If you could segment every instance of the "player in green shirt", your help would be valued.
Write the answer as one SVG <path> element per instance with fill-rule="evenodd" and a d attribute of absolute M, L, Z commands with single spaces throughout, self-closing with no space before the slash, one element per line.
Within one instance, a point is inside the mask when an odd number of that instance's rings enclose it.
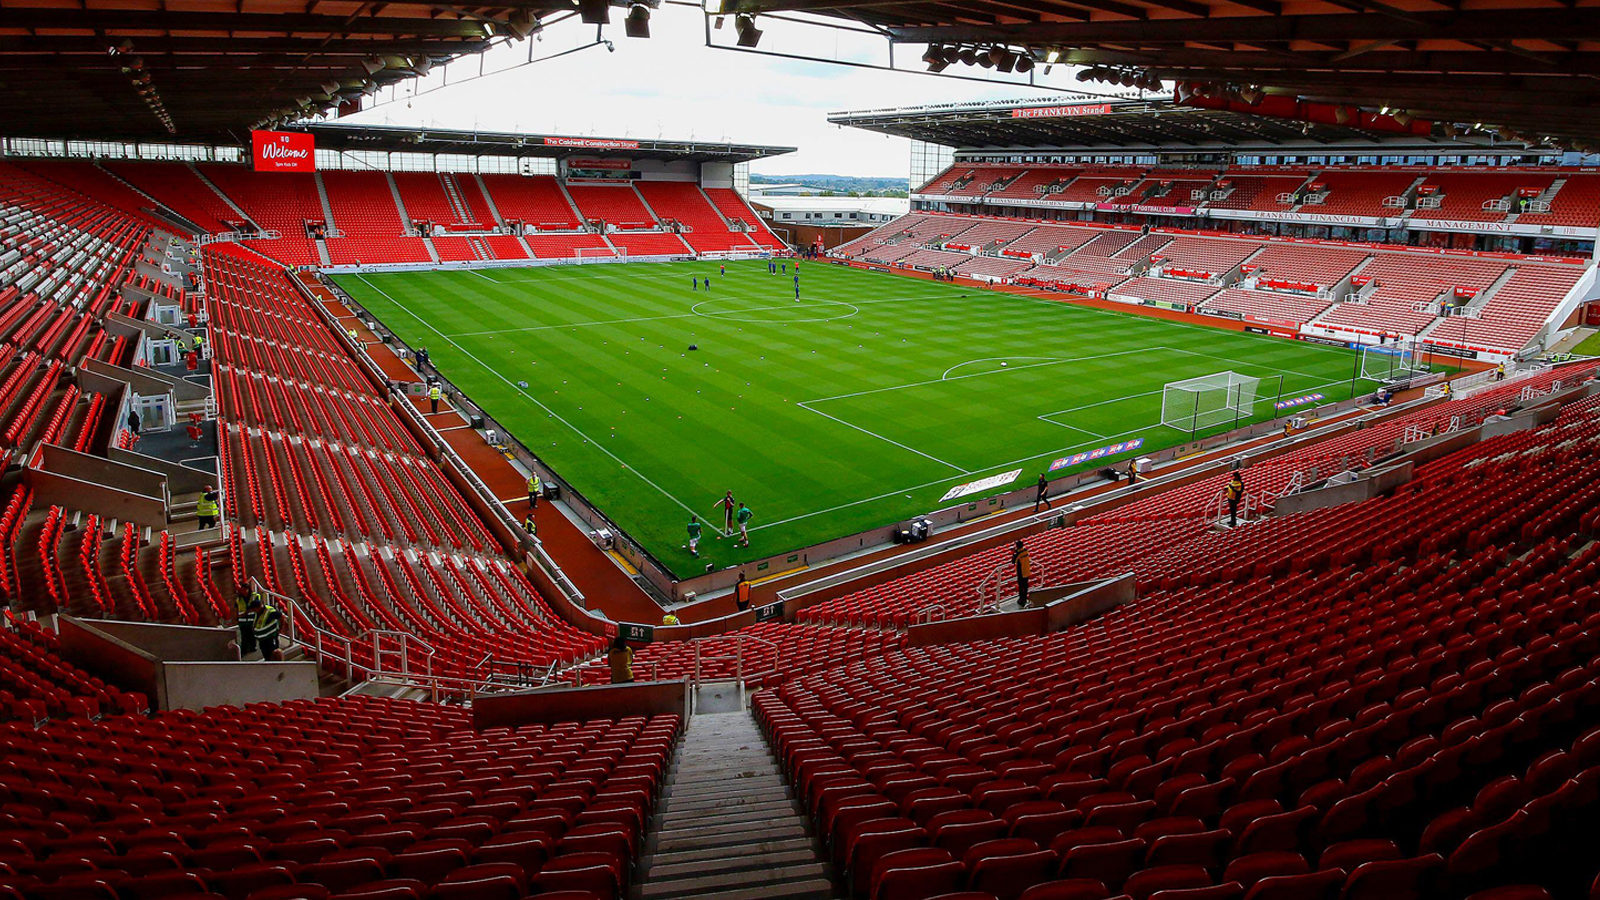
<path fill-rule="evenodd" d="M 702 526 L 695 515 L 691 514 L 690 520 L 687 526 L 688 541 L 687 546 L 693 556 L 699 557 L 697 548 L 702 532 Z"/>
<path fill-rule="evenodd" d="M 738 546 L 743 546 L 747 547 L 749 544 L 748 531 L 748 523 L 753 516 L 753 512 L 744 504 L 740 503 L 739 508 L 736 514 L 736 519 L 738 524 L 740 539 Z"/>

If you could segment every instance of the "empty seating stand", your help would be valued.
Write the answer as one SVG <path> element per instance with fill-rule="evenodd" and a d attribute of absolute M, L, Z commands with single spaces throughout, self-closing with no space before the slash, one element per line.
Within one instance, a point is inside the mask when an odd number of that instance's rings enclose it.
<path fill-rule="evenodd" d="M 585 220 L 597 220 L 605 222 L 609 227 L 624 230 L 637 230 L 658 228 L 660 224 L 646 207 L 630 181 L 617 184 L 583 184 L 569 183 L 566 189 L 577 209 Z"/>
<path fill-rule="evenodd" d="M 1533 882 L 1553 896 L 1581 896 L 1595 878 L 1595 863 L 1565 850 L 1591 838 L 1586 820 L 1600 804 L 1600 738 L 1590 711 L 1600 708 L 1600 594 L 1587 574 L 1600 566 L 1600 545 L 1589 540 L 1596 454 L 1577 445 L 1600 433 L 1593 400 L 1569 407 L 1551 427 L 1496 438 L 1425 466 L 1398 495 L 1195 538 L 1179 578 L 1086 626 L 1047 637 L 907 649 L 787 683 L 754 699 L 758 714 L 834 862 L 861 896 L 911 898 L 964 889 L 1004 897 L 1206 896 L 1227 897 L 1462 898 L 1487 888 Z M 1551 505 L 1531 498 L 1559 484 L 1587 487 Z M 1514 469 L 1523 489 L 1501 492 L 1482 487 Z"/>
<path fill-rule="evenodd" d="M 544 231 L 571 231 L 580 228 L 581 219 L 563 192 L 556 178 L 551 176 L 482 175 L 481 179 L 504 219 L 524 222 L 529 228 Z"/>
<path fill-rule="evenodd" d="M 353 638 L 377 628 L 419 635 L 435 650 L 429 663 L 436 676 L 459 679 L 482 677 L 485 657 L 507 664 L 566 665 L 597 654 L 604 640 L 561 621 L 513 565 L 458 490 L 397 419 L 375 382 L 352 362 L 346 349 L 280 271 L 236 257 L 207 252 L 223 467 L 235 518 L 245 533 L 233 551 L 235 578 L 254 577 L 302 602 L 310 625 Z"/>
<path fill-rule="evenodd" d="M 164 713 L 151 717 L 108 715 L 89 729 L 67 723 L 5 727 L 0 794 L 7 796 L 7 818 L 0 832 L 8 890 L 27 898 L 160 897 L 189 893 L 229 898 L 274 895 L 323 898 L 516 898 L 543 894 L 619 900 L 630 888 L 632 864 L 682 725 L 677 716 L 642 717 L 472 731 L 467 714 L 457 709 L 403 701 L 351 698 Z M 157 761 L 134 751 L 151 745 L 169 748 L 170 757 Z"/>
<path fill-rule="evenodd" d="M 1452 252 L 1319 241 L 1193 234 L 1188 232 L 1034 222 L 946 213 L 913 212 L 829 251 L 832 257 L 921 270 L 945 266 L 965 274 L 1078 293 L 1177 303 L 1226 316 L 1259 320 L 1284 327 L 1310 325 L 1359 334 L 1429 338 L 1458 343 L 1455 321 L 1434 333 L 1440 301 L 1456 296 L 1456 288 L 1485 295 L 1467 325 L 1472 344 L 1516 352 L 1540 332 L 1576 283 L 1582 266 L 1542 257 L 1483 258 Z M 1394 173 L 1359 173 L 1352 181 L 1365 184 L 1365 175 L 1394 177 Z M 1164 277 L 1133 278 L 1148 267 Z M 1515 269 L 1503 285 L 1496 282 L 1510 267 Z"/>
<path fill-rule="evenodd" d="M 429 262 L 430 258 L 421 238 L 407 237 L 411 224 L 403 221 L 386 172 L 330 170 L 318 174 L 322 181 L 339 230 L 345 237 L 327 240 L 330 259 L 337 264 Z"/>
<path fill-rule="evenodd" d="M 755 251 L 758 247 L 743 231 L 732 231 L 722 213 L 713 206 L 697 184 L 690 182 L 642 181 L 635 185 L 657 216 L 674 221 L 685 227 L 682 238 L 697 252 Z"/>

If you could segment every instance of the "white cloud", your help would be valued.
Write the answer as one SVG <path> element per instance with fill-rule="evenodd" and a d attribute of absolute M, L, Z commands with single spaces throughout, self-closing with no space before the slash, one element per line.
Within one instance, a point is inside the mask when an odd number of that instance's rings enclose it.
<path fill-rule="evenodd" d="M 534 57 L 556 53 L 593 40 L 594 28 L 572 21 L 548 28 L 543 41 L 524 41 L 484 55 L 483 69 L 499 73 L 474 81 L 460 81 L 479 70 L 476 57 L 448 67 L 449 88 L 434 90 L 445 78 L 438 69 L 418 86 L 418 96 L 374 106 L 350 121 L 610 136 L 739 141 L 797 147 L 797 152 L 752 164 L 753 171 L 769 174 L 829 173 L 904 177 L 908 175 L 908 141 L 826 123 L 828 112 L 974 100 L 1061 96 L 1024 85 L 990 84 L 771 57 L 704 46 L 703 18 L 697 10 L 665 5 L 653 14 L 650 40 L 625 38 L 620 24 L 624 10 L 612 9 L 613 24 L 604 29 L 616 52 L 596 47 L 515 69 L 507 68 Z M 887 61 L 882 38 L 762 19 L 766 32 L 760 49 L 834 59 Z M 912 50 L 904 47 L 896 60 L 902 68 L 922 69 Z M 714 36 L 720 45 L 733 42 L 732 21 Z M 1063 67 L 1048 81 L 1065 86 L 1071 79 Z"/>

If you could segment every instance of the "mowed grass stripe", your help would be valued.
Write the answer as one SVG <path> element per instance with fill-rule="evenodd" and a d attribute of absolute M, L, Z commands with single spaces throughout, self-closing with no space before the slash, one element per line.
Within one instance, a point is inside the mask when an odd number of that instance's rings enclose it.
<path fill-rule="evenodd" d="M 1159 425 L 1162 383 L 1226 369 L 1259 376 L 1287 370 L 1285 394 L 1349 378 L 1352 355 L 1340 350 L 1109 312 L 1050 301 L 809 263 L 802 268 L 803 303 L 794 303 L 791 276 L 767 274 L 765 262 L 731 263 L 724 278 L 708 263 L 613 265 L 459 273 L 412 273 L 340 278 L 341 286 L 411 344 L 428 346 L 436 366 L 625 529 L 680 574 L 782 552 L 931 510 L 950 485 L 1020 466 L 1025 482 L 1057 456 L 1131 436 L 1145 437 L 1147 452 L 1189 437 Z M 711 540 L 696 561 L 682 549 L 688 509 L 710 520 L 715 500 L 730 488 L 757 512 L 748 552 Z M 969 470 L 966 475 L 895 445 L 901 444 Z M 709 276 L 713 290 L 690 290 L 690 278 Z M 1027 368 L 1040 357 L 1082 360 Z M 953 366 L 966 379 L 938 383 Z M 815 401 L 867 391 L 861 400 Z"/>

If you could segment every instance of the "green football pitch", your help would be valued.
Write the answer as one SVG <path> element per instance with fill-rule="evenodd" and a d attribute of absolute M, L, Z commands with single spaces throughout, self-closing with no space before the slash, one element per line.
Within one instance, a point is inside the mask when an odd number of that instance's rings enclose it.
<path fill-rule="evenodd" d="M 1184 442 L 1190 434 L 1160 424 L 1164 383 L 1227 371 L 1262 378 L 1256 419 L 1272 418 L 1280 380 L 1284 399 L 1323 391 L 1331 401 L 1350 396 L 1355 355 L 1344 350 L 814 262 L 802 266 L 802 300 L 795 301 L 792 275 L 768 274 L 765 261 L 740 261 L 719 276 L 717 263 L 636 264 L 338 276 L 339 285 L 412 346 L 426 346 L 439 370 L 645 547 L 681 575 L 778 554 L 937 509 L 950 487 L 1021 468 L 1015 487 L 1027 486 L 1056 459 L 1139 437 L 1143 454 Z M 729 489 L 754 512 L 748 549 L 722 536 L 717 500 Z M 687 554 L 685 526 L 693 513 L 708 523 L 699 561 Z M 711 289 L 692 290 L 691 279 L 710 276 Z M 1108 464 L 1107 457 L 1052 474 Z"/>

